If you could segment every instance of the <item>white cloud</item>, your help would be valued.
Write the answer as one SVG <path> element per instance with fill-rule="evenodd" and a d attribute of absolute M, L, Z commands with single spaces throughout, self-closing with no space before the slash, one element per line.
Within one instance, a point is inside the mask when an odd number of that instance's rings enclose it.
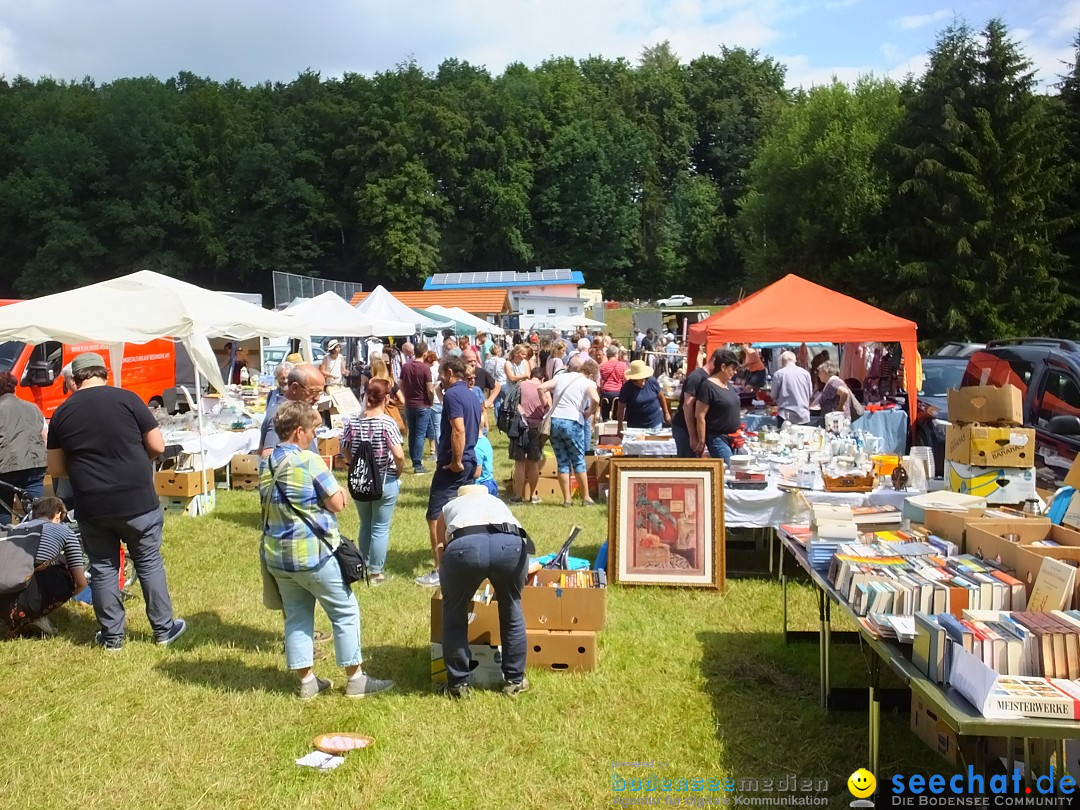
<path fill-rule="evenodd" d="M 890 43 L 885 43 L 880 46 L 879 50 L 885 58 L 890 61 L 896 61 L 900 56 L 900 49 L 896 46 Z"/>
<path fill-rule="evenodd" d="M 1056 7 L 1053 17 L 1050 19 L 1047 33 L 1051 38 L 1064 37 L 1072 41 L 1080 28 L 1080 0 L 1069 0 Z"/>
<path fill-rule="evenodd" d="M 900 18 L 893 23 L 903 30 L 912 30 L 924 27 L 950 18 L 954 16 L 954 12 L 947 9 L 942 9 L 928 14 L 905 16 Z"/>
<path fill-rule="evenodd" d="M 849 85 L 854 84 L 860 77 L 873 73 L 874 69 L 868 65 L 841 66 L 843 65 L 821 66 L 812 65 L 807 55 L 780 55 L 775 58 L 787 66 L 786 83 L 790 88 L 801 87 L 807 90 L 814 86 L 830 85 L 834 79 Z"/>

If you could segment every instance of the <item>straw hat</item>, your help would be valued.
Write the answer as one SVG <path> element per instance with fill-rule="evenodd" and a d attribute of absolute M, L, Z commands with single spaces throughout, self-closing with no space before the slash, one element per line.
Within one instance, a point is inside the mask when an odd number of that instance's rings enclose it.
<path fill-rule="evenodd" d="M 473 495 L 490 494 L 487 488 L 482 485 L 469 484 L 458 487 L 457 496 L 459 497 Z"/>
<path fill-rule="evenodd" d="M 654 375 L 654 371 L 644 360 L 633 360 L 630 365 L 624 376 L 628 380 L 634 380 L 645 379 Z"/>

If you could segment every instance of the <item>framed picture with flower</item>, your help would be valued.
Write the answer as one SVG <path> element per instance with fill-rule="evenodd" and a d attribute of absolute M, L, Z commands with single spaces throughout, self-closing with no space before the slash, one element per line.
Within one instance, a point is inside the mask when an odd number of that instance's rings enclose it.
<path fill-rule="evenodd" d="M 615 458 L 611 462 L 610 482 L 608 575 L 611 582 L 622 584 L 640 584 L 725 589 L 726 579 L 723 489 L 723 462 L 717 459 Z"/>

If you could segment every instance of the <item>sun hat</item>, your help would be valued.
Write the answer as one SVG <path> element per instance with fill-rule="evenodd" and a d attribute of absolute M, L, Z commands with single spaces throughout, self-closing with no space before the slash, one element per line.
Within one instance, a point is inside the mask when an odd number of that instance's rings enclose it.
<path fill-rule="evenodd" d="M 327 342 L 325 349 L 328 352 L 340 347 L 340 343 L 337 339 L 332 339 Z"/>
<path fill-rule="evenodd" d="M 100 354 L 93 352 L 83 352 L 76 356 L 71 362 L 71 370 L 73 374 L 91 368 L 102 368 L 106 367 L 106 363 Z"/>
<path fill-rule="evenodd" d="M 482 485 L 470 484 L 459 486 L 457 492 L 457 496 L 459 497 L 471 495 L 489 494 L 488 488 Z"/>
<path fill-rule="evenodd" d="M 645 379 L 654 375 L 654 371 L 644 360 L 633 360 L 624 375 L 624 379 L 631 380 Z"/>

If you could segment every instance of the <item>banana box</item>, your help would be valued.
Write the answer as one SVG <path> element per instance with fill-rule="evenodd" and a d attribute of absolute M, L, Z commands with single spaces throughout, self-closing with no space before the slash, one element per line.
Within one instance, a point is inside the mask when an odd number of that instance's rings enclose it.
<path fill-rule="evenodd" d="M 945 458 L 966 464 L 987 467 L 1006 467 L 1025 468 L 1035 466 L 1035 430 L 1026 428 L 950 424 L 946 431 Z"/>
<path fill-rule="evenodd" d="M 946 489 L 955 492 L 985 498 L 988 504 L 1022 504 L 1025 500 L 1036 497 L 1035 472 L 1034 468 L 1015 468 L 974 466 L 947 459 L 945 463 L 945 475 Z"/>

